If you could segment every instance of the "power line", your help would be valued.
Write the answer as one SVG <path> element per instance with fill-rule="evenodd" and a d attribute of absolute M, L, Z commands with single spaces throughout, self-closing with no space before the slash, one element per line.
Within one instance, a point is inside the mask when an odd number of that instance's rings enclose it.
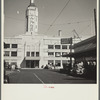
<path fill-rule="evenodd" d="M 58 24 L 51 25 L 54 26 L 66 25 L 69 24 L 67 25 L 76 24 L 77 24 L 89 22 L 92 20 L 86 20 L 84 21 L 79 21 L 73 22 L 69 22 Z M 47 25 L 46 26 L 51 24 L 41 23 L 39 21 L 39 24 L 43 25 Z M 93 21 L 94 21 L 94 20 L 93 19 Z"/>
<path fill-rule="evenodd" d="M 51 24 L 45 33 L 47 33 L 50 29 L 52 26 L 56 21 L 63 11 L 70 1 L 71 0 L 69 0 L 60 12 L 55 19 Z"/>
<path fill-rule="evenodd" d="M 57 26 L 69 24 L 68 25 L 74 24 L 78 24 L 88 22 L 92 20 L 81 20 L 83 21 L 70 22 L 63 23 L 59 24 L 55 24 L 51 26 Z M 7 18 L 8 18 L 21 21 L 26 21 L 24 19 L 20 19 L 8 16 L 4 16 Z M 47 25 L 45 26 L 49 25 L 51 24 L 48 24 L 39 22 L 39 24 L 43 25 Z M 94 21 L 93 19 L 92 21 Z"/>
<path fill-rule="evenodd" d="M 26 21 L 23 19 L 18 19 L 13 17 L 7 16 L 4 17 L 8 18 L 21 21 Z"/>
<path fill-rule="evenodd" d="M 80 39 L 79 35 L 80 34 L 82 33 L 85 31 L 86 31 L 87 28 L 90 27 L 91 24 L 90 24 L 87 26 L 80 32 L 79 33 L 79 34 L 78 34 L 75 29 L 72 31 L 77 35 L 77 39 L 78 37 L 81 41 L 81 37 Z"/>
<path fill-rule="evenodd" d="M 70 22 L 59 24 L 53 24 L 56 25 L 60 25 L 73 24 L 78 24 L 88 22 L 92 20 L 84 20 L 86 21 L 82 21 Z M 94 21 L 94 20 L 93 19 L 93 21 Z"/>
<path fill-rule="evenodd" d="M 92 20 L 82 20 L 82 21 L 70 22 L 63 23 L 59 24 L 55 24 L 51 26 L 61 25 L 72 24 L 76 24 L 83 23 L 91 21 Z M 20 19 L 8 16 L 4 16 L 7 18 L 8 18 L 21 21 L 26 21 L 24 19 Z M 47 25 L 45 26 L 49 25 L 51 24 L 48 24 L 39 22 L 39 24 L 43 25 Z M 94 20 L 93 19 L 93 21 L 94 21 Z"/>

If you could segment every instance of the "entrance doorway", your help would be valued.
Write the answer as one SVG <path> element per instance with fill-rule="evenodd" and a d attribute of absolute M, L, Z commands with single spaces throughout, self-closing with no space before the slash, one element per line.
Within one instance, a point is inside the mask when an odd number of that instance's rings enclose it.
<path fill-rule="evenodd" d="M 39 68 L 39 60 L 26 60 L 26 68 Z"/>

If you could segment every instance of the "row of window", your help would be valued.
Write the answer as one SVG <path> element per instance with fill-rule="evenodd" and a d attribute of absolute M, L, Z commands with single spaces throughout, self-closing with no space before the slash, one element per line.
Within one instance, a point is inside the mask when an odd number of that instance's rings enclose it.
<path fill-rule="evenodd" d="M 56 46 L 52 45 L 48 45 L 48 49 L 54 49 L 55 46 L 55 49 L 61 49 L 61 45 L 54 45 Z M 72 46 L 71 45 L 67 46 L 69 45 L 62 45 L 62 49 L 71 49 Z"/>
<path fill-rule="evenodd" d="M 26 56 L 30 57 L 29 56 L 35 57 L 33 56 L 39 57 L 39 52 L 26 52 Z M 61 56 L 61 52 L 55 52 L 55 57 L 62 57 L 60 56 L 65 57 L 66 57 L 67 53 L 68 52 L 62 52 L 62 54 Z M 17 51 L 11 51 L 11 56 L 17 56 Z M 5 51 L 4 54 L 4 56 L 10 56 L 10 51 Z M 48 52 L 48 56 L 54 56 L 54 52 Z"/>
<path fill-rule="evenodd" d="M 70 49 L 71 49 L 71 45 L 70 44 L 69 48 L 68 47 L 68 45 L 62 45 L 62 49 Z M 18 48 L 18 44 L 11 44 L 11 48 Z M 10 48 L 10 44 L 6 44 L 5 42 L 4 47 L 5 48 Z M 54 45 L 48 45 L 48 49 L 54 49 Z M 61 49 L 61 45 L 55 45 L 55 49 Z"/>
<path fill-rule="evenodd" d="M 39 57 L 39 52 L 26 52 L 26 56 L 30 57 L 31 56 L 32 57 L 37 56 L 35 57 Z"/>
<path fill-rule="evenodd" d="M 60 56 L 65 57 L 67 57 L 65 56 L 69 53 L 65 52 L 61 52 L 63 53 L 59 52 L 55 52 L 55 57 L 62 57 Z M 54 56 L 54 52 L 48 52 L 48 56 Z"/>
<path fill-rule="evenodd" d="M 12 57 L 16 57 L 17 56 L 17 52 L 15 51 L 11 51 L 11 55 Z M 5 51 L 4 54 L 4 56 L 10 56 L 10 51 Z"/>
<path fill-rule="evenodd" d="M 11 44 L 11 48 L 18 48 L 18 44 Z M 5 48 L 10 48 L 10 44 L 6 44 L 5 42 L 4 47 Z"/>
<path fill-rule="evenodd" d="M 39 57 L 39 52 L 35 52 L 37 53 L 33 52 L 29 53 L 31 52 L 27 52 L 26 55 L 29 56 L 35 57 L 33 56 Z M 17 52 L 15 51 L 11 51 L 11 56 L 15 56 L 16 57 L 17 56 Z M 10 51 L 5 51 L 4 54 L 4 56 L 10 56 Z M 30 56 L 30 54 L 31 54 L 31 55 Z"/>

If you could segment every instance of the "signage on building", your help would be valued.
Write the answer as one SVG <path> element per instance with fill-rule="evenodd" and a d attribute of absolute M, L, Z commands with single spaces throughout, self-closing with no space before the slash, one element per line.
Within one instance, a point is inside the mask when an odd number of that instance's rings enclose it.
<path fill-rule="evenodd" d="M 61 40 L 61 44 L 72 44 L 72 38 L 62 38 Z"/>

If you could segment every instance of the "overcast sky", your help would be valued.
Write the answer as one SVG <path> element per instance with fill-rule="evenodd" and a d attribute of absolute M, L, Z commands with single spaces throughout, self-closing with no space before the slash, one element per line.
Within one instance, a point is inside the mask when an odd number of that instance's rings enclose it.
<path fill-rule="evenodd" d="M 74 31 L 73 33 L 74 28 L 81 38 L 85 37 L 89 37 L 94 35 L 95 34 L 94 31 L 94 8 L 96 8 L 96 0 L 60 0 L 35 0 L 35 4 L 38 8 L 39 12 L 39 32 L 37 33 L 42 34 L 44 34 L 50 36 L 57 36 L 58 32 L 58 30 L 62 30 L 62 36 L 71 37 L 73 37 Z M 30 0 L 4 0 L 4 12 L 5 16 L 4 33 L 5 37 L 11 37 L 16 35 L 25 34 L 26 28 L 25 29 L 26 25 L 25 12 L 30 2 Z M 61 11 L 68 1 L 70 2 L 68 4 L 60 15 L 50 29 L 48 30 L 49 27 Z"/>

